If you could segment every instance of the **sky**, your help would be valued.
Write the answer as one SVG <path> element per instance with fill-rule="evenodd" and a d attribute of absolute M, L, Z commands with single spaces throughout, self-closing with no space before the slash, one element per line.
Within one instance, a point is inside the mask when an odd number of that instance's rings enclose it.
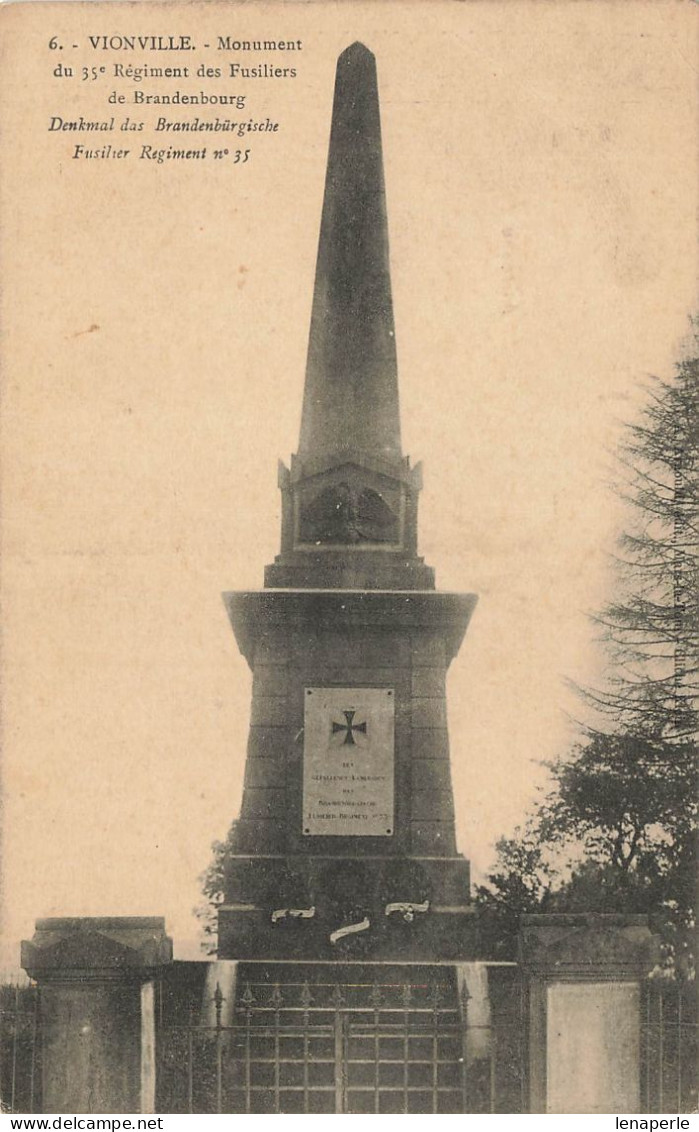
<path fill-rule="evenodd" d="M 31 935 L 37 916 L 161 913 L 181 949 L 196 933 L 197 879 L 239 808 L 250 705 L 250 675 L 230 630 L 220 593 L 261 587 L 263 568 L 280 549 L 276 461 L 296 451 L 336 58 L 356 38 L 376 53 L 379 78 L 404 452 L 424 466 L 419 542 L 440 589 L 479 594 L 479 604 L 447 685 L 458 843 L 479 878 L 492 862 L 494 840 L 520 822 L 545 776 L 540 764 L 568 750 L 579 708 L 565 681 L 603 678 L 588 616 L 611 592 L 610 552 L 624 513 L 610 486 L 623 423 L 637 415 L 648 375 L 669 376 L 696 303 L 696 7 L 688 2 L 454 3 L 409 4 L 29 5 L 6 9 L 1 85 L 6 112 L 5 145 L 11 152 L 0 181 L 4 402 L 2 413 L 3 934 L 9 942 Z M 247 164 L 75 161 L 76 136 L 47 130 L 53 115 L 154 119 L 156 113 L 107 103 L 110 90 L 134 91 L 101 75 L 93 86 L 54 77 L 48 37 L 79 43 L 80 62 L 111 66 L 116 57 L 88 58 L 86 37 L 117 32 L 301 39 L 294 79 L 253 79 L 201 89 L 245 92 L 251 117 L 279 121 L 279 131 L 253 139 Z M 251 59 L 200 49 L 212 66 Z M 174 120 L 205 112 L 181 107 L 162 111 Z"/>

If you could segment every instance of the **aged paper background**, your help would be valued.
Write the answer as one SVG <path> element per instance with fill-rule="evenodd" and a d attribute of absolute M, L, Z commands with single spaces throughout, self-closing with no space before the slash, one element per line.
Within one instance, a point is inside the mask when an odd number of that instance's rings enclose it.
<path fill-rule="evenodd" d="M 306 348 L 336 57 L 357 38 L 376 52 L 379 74 L 405 452 L 425 465 L 420 544 L 443 589 L 479 592 L 480 601 L 448 688 L 460 849 L 483 871 L 496 837 L 520 821 L 542 773 L 536 762 L 562 753 L 572 734 L 565 713 L 577 710 L 562 680 L 593 678 L 601 663 L 584 613 L 602 601 L 612 576 L 606 558 L 621 516 L 608 483 L 621 422 L 633 416 L 647 374 L 669 375 L 696 303 L 696 6 L 687 0 L 595 2 L 398 3 L 20 4 L 0 9 L 2 109 L 2 491 L 4 935 L 11 949 L 42 914 L 164 914 L 182 955 L 197 932 L 191 914 L 213 837 L 222 837 L 239 809 L 251 680 L 234 642 L 220 597 L 222 590 L 257 588 L 280 539 L 276 464 L 297 446 Z M 280 121 L 277 134 L 256 138 L 248 164 L 75 161 L 73 145 L 113 142 L 47 131 L 51 115 L 77 118 L 89 96 L 94 118 L 145 110 L 112 107 L 77 81 L 56 80 L 49 37 L 83 44 L 88 36 L 119 33 L 301 39 L 296 79 L 206 85 L 248 94 L 250 115 Z M 91 57 L 81 48 L 78 63 L 173 63 L 144 55 Z M 196 55 L 215 66 L 263 60 L 212 50 Z M 159 113 L 187 119 L 202 109 L 165 107 Z"/>

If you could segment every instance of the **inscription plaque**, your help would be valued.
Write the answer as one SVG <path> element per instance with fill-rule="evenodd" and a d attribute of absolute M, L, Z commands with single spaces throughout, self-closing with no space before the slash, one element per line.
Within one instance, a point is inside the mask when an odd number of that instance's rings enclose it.
<path fill-rule="evenodd" d="M 394 690 L 383 688 L 305 688 L 304 690 L 303 834 L 308 835 L 337 836 L 392 836 L 394 820 Z"/>
<path fill-rule="evenodd" d="M 588 1114 L 615 1112 L 639 1112 L 640 1046 L 639 1042 L 640 992 L 638 983 L 601 982 L 576 984 L 558 983 L 549 987 L 547 997 L 547 1113 Z"/>

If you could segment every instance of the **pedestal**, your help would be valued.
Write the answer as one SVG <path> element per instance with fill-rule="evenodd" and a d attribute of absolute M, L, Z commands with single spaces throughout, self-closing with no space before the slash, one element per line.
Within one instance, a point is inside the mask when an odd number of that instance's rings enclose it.
<path fill-rule="evenodd" d="M 172 945 L 161 917 L 50 918 L 37 921 L 34 939 L 22 942 L 22 966 L 40 986 L 40 1026 L 43 1042 L 43 1111 L 50 1113 L 126 1113 L 155 1111 L 155 1029 L 153 981 L 157 971 L 172 960 Z"/>
<path fill-rule="evenodd" d="M 529 1111 L 544 1113 L 634 1113 L 640 1110 L 640 1040 L 642 983 L 657 959 L 657 940 L 650 931 L 646 915 L 524 915 L 520 937 L 520 961 L 527 996 Z"/>
<path fill-rule="evenodd" d="M 219 957 L 242 959 L 307 959 L 364 958 L 419 961 L 475 959 L 475 922 L 470 898 L 468 862 L 456 852 L 445 694 L 447 668 L 459 648 L 475 602 L 473 595 L 440 594 L 435 592 L 273 591 L 225 595 L 239 645 L 253 672 L 253 702 L 243 801 L 232 853 L 227 862 L 224 903 L 219 910 Z M 318 744 L 311 734 L 314 700 L 334 702 L 333 712 L 323 722 L 325 739 Z M 314 779 L 321 783 L 317 808 L 327 820 L 316 829 L 307 817 L 307 790 Z M 376 787 L 361 795 L 360 770 L 363 743 L 367 746 Z M 387 812 L 381 829 L 370 821 L 374 805 Z M 356 738 L 342 722 L 349 717 Z"/>

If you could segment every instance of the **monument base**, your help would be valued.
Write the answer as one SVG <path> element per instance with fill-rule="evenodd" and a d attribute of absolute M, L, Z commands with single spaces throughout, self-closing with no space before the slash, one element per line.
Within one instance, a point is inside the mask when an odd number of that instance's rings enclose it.
<path fill-rule="evenodd" d="M 280 908 L 273 912 L 255 905 L 222 905 L 218 912 L 218 954 L 220 959 L 254 960 L 258 959 L 331 962 L 375 960 L 385 963 L 395 962 L 468 961 L 477 956 L 477 922 L 474 906 L 466 904 L 426 907 L 426 903 L 397 902 L 380 907 L 374 922 L 362 914 L 349 917 L 344 924 L 334 920 L 326 922 L 314 908 Z"/>

